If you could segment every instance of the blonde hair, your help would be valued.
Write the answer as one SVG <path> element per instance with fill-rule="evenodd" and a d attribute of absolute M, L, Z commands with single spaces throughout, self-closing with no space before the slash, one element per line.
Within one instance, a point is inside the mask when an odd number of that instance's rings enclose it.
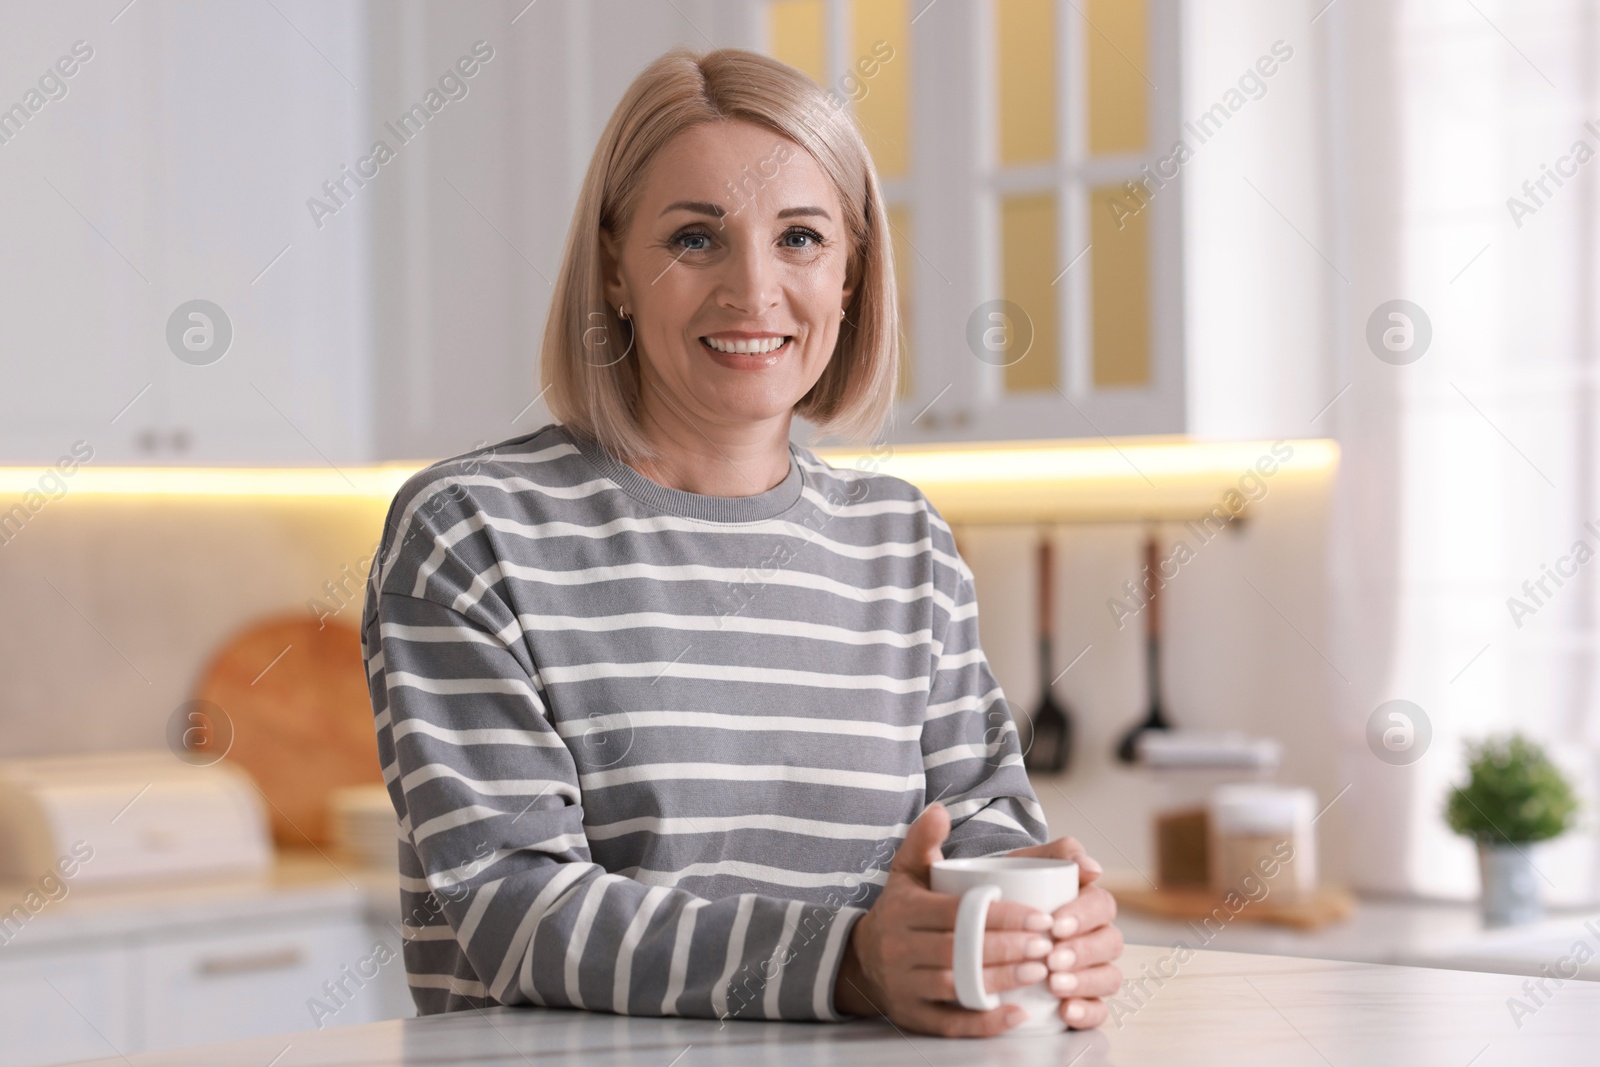
<path fill-rule="evenodd" d="M 624 459 L 651 458 L 654 452 L 638 423 L 639 369 L 631 328 L 605 298 L 602 275 L 601 229 L 620 241 L 627 231 L 651 160 L 675 135 L 711 121 L 740 120 L 760 126 L 803 146 L 835 185 L 852 245 L 849 275 L 856 282 L 832 358 L 818 381 L 792 409 L 822 430 L 852 441 L 866 441 L 884 425 L 894 401 L 899 361 L 898 313 L 888 222 L 876 172 L 857 126 L 838 101 L 800 71 L 758 53 L 730 48 L 702 54 L 678 48 L 658 58 L 636 77 L 614 111 L 594 151 L 579 194 L 542 340 L 541 381 L 550 411 L 560 421 Z"/>

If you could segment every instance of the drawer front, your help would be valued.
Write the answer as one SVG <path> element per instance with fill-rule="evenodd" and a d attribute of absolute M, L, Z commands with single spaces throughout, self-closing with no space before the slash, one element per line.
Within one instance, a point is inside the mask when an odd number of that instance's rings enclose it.
<path fill-rule="evenodd" d="M 144 1023 L 144 1047 L 153 1050 L 370 1021 L 380 1018 L 381 983 L 394 977 L 388 971 L 404 971 L 393 936 L 380 942 L 384 951 L 375 952 L 375 939 L 358 918 L 311 923 L 271 922 L 226 934 L 150 941 L 140 951 L 140 1013 Z"/>
<path fill-rule="evenodd" d="M 127 949 L 112 949 L 14 952 L 0 949 L 0 1067 L 31 1067 L 94 1058 L 113 1058 L 136 1050 L 128 1001 L 130 963 Z"/>

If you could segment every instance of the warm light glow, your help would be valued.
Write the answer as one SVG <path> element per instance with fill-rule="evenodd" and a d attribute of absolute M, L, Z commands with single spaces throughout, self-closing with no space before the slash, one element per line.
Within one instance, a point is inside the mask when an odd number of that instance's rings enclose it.
<path fill-rule="evenodd" d="M 1197 442 L 1178 437 L 1085 441 L 1035 441 L 942 445 L 900 445 L 875 458 L 869 450 L 818 449 L 817 455 L 839 468 L 883 471 L 919 486 L 951 522 L 1117 521 L 1194 518 L 1210 511 L 1231 488 L 1261 498 L 1286 481 L 1329 477 L 1338 466 L 1338 444 L 1328 439 L 1305 439 L 1275 442 Z M 48 478 L 52 468 L 0 468 L 0 505 L 8 506 L 32 489 L 44 496 L 289 498 L 296 497 L 390 500 L 405 480 L 426 464 L 415 463 L 343 468 L 268 468 L 100 467 L 85 465 L 57 481 Z M 1275 471 L 1241 482 L 1260 462 Z"/>
<path fill-rule="evenodd" d="M 1337 468 L 1338 444 L 1322 438 L 1276 442 L 1265 441 L 1197 442 L 1178 437 L 1085 441 L 1030 441 L 954 446 L 899 446 L 876 460 L 869 451 L 819 450 L 818 455 L 837 467 L 881 470 L 919 486 L 949 522 L 1107 521 L 1193 518 L 1209 512 L 1231 490 L 1239 490 L 1249 506 L 1286 480 L 1326 478 Z M 1259 463 L 1273 471 L 1246 479 Z"/>
<path fill-rule="evenodd" d="M 99 467 L 89 464 L 78 467 L 72 474 L 56 476 L 65 487 L 64 493 L 53 478 L 42 484 L 54 468 L 0 468 L 0 501 L 34 490 L 46 496 L 90 496 L 335 497 L 391 499 L 406 479 L 426 464 L 414 463 L 341 468 L 273 468 Z"/>

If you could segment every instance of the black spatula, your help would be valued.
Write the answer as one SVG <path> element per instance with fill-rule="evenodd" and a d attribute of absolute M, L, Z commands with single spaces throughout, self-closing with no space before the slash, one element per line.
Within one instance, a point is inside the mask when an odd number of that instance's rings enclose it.
<path fill-rule="evenodd" d="M 1041 697 L 1031 716 L 1032 731 L 1031 742 L 1024 755 L 1025 770 L 1059 774 L 1068 766 L 1072 754 L 1073 726 L 1071 715 L 1066 706 L 1056 700 L 1053 694 L 1053 617 L 1052 606 L 1053 574 L 1051 541 L 1047 535 L 1042 537 L 1038 549 L 1038 630 Z"/>
<path fill-rule="evenodd" d="M 1117 758 L 1124 763 L 1136 763 L 1138 739 L 1143 733 L 1150 730 L 1167 730 L 1172 727 L 1164 715 L 1161 702 L 1160 683 L 1159 547 L 1155 537 L 1151 536 L 1146 542 L 1145 551 L 1146 572 L 1148 576 L 1149 600 L 1145 608 L 1147 627 L 1146 651 L 1149 707 L 1145 719 L 1133 727 L 1123 736 L 1116 750 Z"/>

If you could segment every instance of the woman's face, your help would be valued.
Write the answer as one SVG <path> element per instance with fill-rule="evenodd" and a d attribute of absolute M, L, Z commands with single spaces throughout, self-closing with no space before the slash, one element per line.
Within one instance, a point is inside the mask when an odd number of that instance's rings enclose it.
<path fill-rule="evenodd" d="M 834 350 L 843 308 L 851 293 L 849 237 L 834 186 L 807 151 L 782 136 L 741 120 L 706 123 L 680 134 L 656 155 L 647 173 L 628 231 L 620 244 L 603 232 L 607 296 L 613 306 L 624 305 L 634 327 L 646 416 L 720 427 L 783 419 L 821 376 Z"/>

